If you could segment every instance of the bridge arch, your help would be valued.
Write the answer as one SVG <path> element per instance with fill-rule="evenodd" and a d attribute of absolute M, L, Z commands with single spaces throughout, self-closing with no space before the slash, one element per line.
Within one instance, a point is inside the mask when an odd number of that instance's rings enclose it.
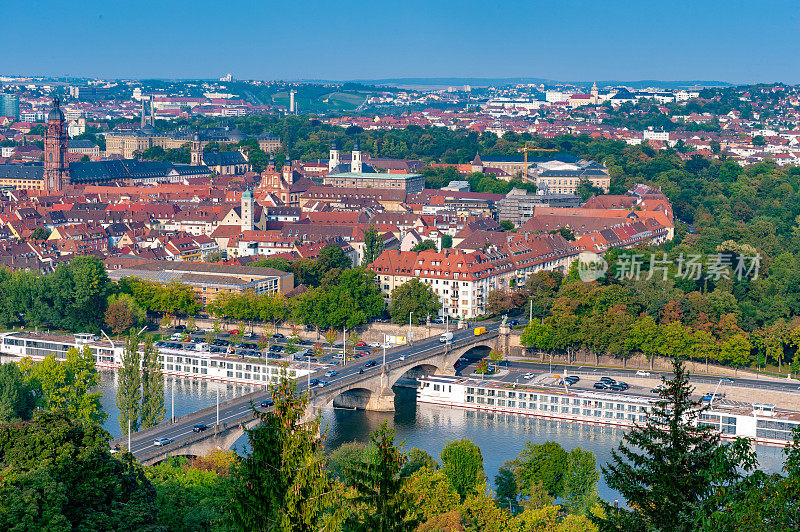
<path fill-rule="evenodd" d="M 366 387 L 352 387 L 343 391 L 333 398 L 332 403 L 335 408 L 342 408 L 354 410 L 367 410 L 375 392 Z"/>
<path fill-rule="evenodd" d="M 492 349 L 498 348 L 497 342 L 491 341 L 484 342 L 453 349 L 445 357 L 444 369 L 443 367 L 442 370 L 445 374 L 452 374 L 456 362 L 461 358 L 471 352 L 479 353 L 481 357 L 487 356 Z"/>
<path fill-rule="evenodd" d="M 394 371 L 390 374 L 389 381 L 389 387 L 394 387 L 400 379 L 417 379 L 421 377 L 426 377 L 438 374 L 442 374 L 443 369 L 431 361 L 426 361 L 415 365 L 407 369 L 402 369 Z"/>

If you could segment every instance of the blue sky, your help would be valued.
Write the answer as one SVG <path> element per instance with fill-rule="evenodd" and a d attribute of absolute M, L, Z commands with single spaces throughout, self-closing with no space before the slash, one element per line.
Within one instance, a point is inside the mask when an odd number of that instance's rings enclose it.
<path fill-rule="evenodd" d="M 800 82 L 800 12 L 797 1 L 635 0 L 428 1 L 286 0 L 282 1 L 122 0 L 0 0 L 0 17 L 4 22 L 1 73 L 113 77 L 215 77 L 231 71 L 239 79 L 340 79 L 414 77 L 538 77 L 563 80 L 683 80 L 696 79 L 738 82 Z"/>

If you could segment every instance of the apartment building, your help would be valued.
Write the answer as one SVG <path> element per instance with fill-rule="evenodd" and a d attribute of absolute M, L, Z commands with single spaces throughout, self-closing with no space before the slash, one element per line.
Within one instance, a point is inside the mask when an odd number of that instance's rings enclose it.
<path fill-rule="evenodd" d="M 465 318 L 470 319 L 485 314 L 488 295 L 493 289 L 507 290 L 516 275 L 513 263 L 506 254 L 498 251 L 483 251 L 469 252 L 449 249 L 441 251 L 428 250 L 420 252 L 388 250 L 383 252 L 369 267 L 376 275 L 382 291 L 389 294 L 397 287 L 415 278 L 428 285 L 438 295 L 443 306 L 442 314 L 455 318 Z"/>

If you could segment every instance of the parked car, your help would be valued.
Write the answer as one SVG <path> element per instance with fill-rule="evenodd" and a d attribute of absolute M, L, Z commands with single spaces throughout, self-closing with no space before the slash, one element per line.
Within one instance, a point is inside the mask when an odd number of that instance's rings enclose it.
<path fill-rule="evenodd" d="M 650 372 L 642 370 L 638 370 L 636 373 L 636 376 L 648 377 L 651 375 Z"/>
<path fill-rule="evenodd" d="M 377 364 L 377 362 L 373 360 L 371 361 L 369 361 L 366 363 L 364 365 L 365 368 L 375 367 Z"/>
<path fill-rule="evenodd" d="M 268 399 L 266 400 L 261 402 L 260 405 L 263 409 L 264 408 L 270 407 L 274 405 L 274 401 L 270 399 Z"/>
<path fill-rule="evenodd" d="M 341 353 L 335 353 L 333 356 L 334 359 L 341 359 L 343 358 L 343 354 Z"/>
<path fill-rule="evenodd" d="M 279 345 L 272 345 L 271 347 L 270 345 L 269 351 L 274 352 L 280 352 L 284 350 L 283 346 Z"/>
<path fill-rule="evenodd" d="M 651 390 L 652 393 L 659 394 L 662 392 L 663 387 L 660 385 L 656 387 L 655 387 L 652 389 Z"/>
<path fill-rule="evenodd" d="M 615 380 L 609 377 L 601 377 L 600 380 L 600 382 L 602 382 L 606 383 L 610 385 L 614 384 L 617 382 Z"/>
<path fill-rule="evenodd" d="M 377 342 L 370 342 L 368 345 L 369 347 L 374 348 L 379 348 L 381 347 L 381 343 Z"/>
<path fill-rule="evenodd" d="M 325 374 L 326 377 L 332 377 L 337 375 L 339 373 L 335 370 L 328 370 Z"/>
<path fill-rule="evenodd" d="M 363 341 L 358 341 L 355 345 L 358 347 L 362 347 L 367 346 L 367 343 Z"/>
<path fill-rule="evenodd" d="M 274 333 L 272 336 L 272 338 L 277 339 L 284 339 L 285 337 L 285 335 L 281 333 Z"/>
<path fill-rule="evenodd" d="M 565 377 L 565 380 L 572 381 L 573 383 L 573 384 L 580 381 L 580 378 L 577 376 L 572 375 L 574 376 L 569 376 Z"/>
<path fill-rule="evenodd" d="M 231 335 L 238 335 L 240 331 L 237 329 L 232 329 L 234 330 L 230 330 L 229 333 Z"/>
<path fill-rule="evenodd" d="M 534 376 L 535 375 L 529 372 L 527 374 L 526 372 L 523 376 L 524 379 L 532 379 Z"/>
<path fill-rule="evenodd" d="M 208 426 L 204 424 L 195 424 L 193 427 L 193 432 L 197 433 L 202 432 L 208 429 Z"/>
<path fill-rule="evenodd" d="M 309 383 L 310 385 L 310 387 L 314 387 L 318 385 L 320 381 L 318 380 L 320 379 L 313 378 L 315 379 L 311 379 Z"/>
<path fill-rule="evenodd" d="M 608 387 L 609 390 L 619 392 L 624 391 L 624 387 L 622 385 L 618 384 L 613 384 Z"/>
<path fill-rule="evenodd" d="M 186 328 L 186 326 L 184 325 L 176 325 L 174 329 L 177 331 L 184 331 Z"/>
<path fill-rule="evenodd" d="M 621 387 L 623 391 L 629 389 L 630 387 L 628 384 L 622 381 L 620 381 L 616 383 L 616 385 Z"/>
<path fill-rule="evenodd" d="M 612 386 L 611 385 L 606 383 L 607 382 L 600 381 L 595 383 L 594 382 L 593 388 L 599 390 L 604 390 L 608 389 Z"/>
<path fill-rule="evenodd" d="M 519 325 L 519 321 L 516 319 L 509 319 L 508 321 L 507 319 L 507 324 L 513 327 L 513 326 L 517 326 Z"/>
<path fill-rule="evenodd" d="M 172 443 L 173 439 L 167 437 L 163 437 L 154 440 L 153 445 L 161 447 L 161 446 L 165 446 Z"/>

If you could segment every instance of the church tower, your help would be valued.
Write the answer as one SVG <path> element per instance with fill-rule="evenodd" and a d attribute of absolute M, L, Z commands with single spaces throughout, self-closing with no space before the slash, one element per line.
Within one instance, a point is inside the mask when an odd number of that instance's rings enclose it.
<path fill-rule="evenodd" d="M 200 138 L 198 129 L 196 129 L 191 145 L 191 155 L 190 164 L 193 166 L 200 166 L 202 163 L 202 151 Z"/>
<path fill-rule="evenodd" d="M 351 166 L 350 172 L 355 173 L 362 173 L 362 158 L 358 140 L 357 138 L 352 151 Z"/>
<path fill-rule="evenodd" d="M 592 86 L 590 94 L 591 94 L 591 99 L 593 104 L 597 105 L 599 102 L 599 91 L 595 82 Z"/>
<path fill-rule="evenodd" d="M 338 146 L 336 140 L 334 140 L 331 147 L 329 157 L 329 173 L 332 173 L 335 168 L 340 164 L 340 156 Z"/>
<path fill-rule="evenodd" d="M 241 231 L 252 231 L 254 228 L 254 199 L 252 191 L 248 189 L 243 192 L 241 198 Z"/>
<path fill-rule="evenodd" d="M 60 101 L 56 96 L 53 100 L 53 109 L 47 114 L 47 128 L 44 141 L 45 156 L 43 177 L 44 181 L 44 190 L 50 192 L 60 192 L 69 182 L 69 173 L 67 163 L 67 139 L 64 115 L 60 108 Z"/>

